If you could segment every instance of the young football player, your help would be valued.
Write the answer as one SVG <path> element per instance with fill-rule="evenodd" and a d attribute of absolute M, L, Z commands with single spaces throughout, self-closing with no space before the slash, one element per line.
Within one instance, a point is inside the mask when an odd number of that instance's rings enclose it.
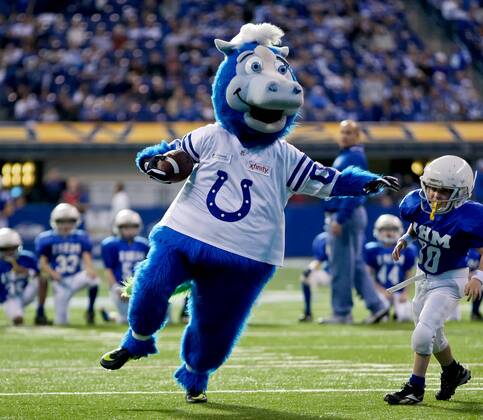
<path fill-rule="evenodd" d="M 410 246 L 402 250 L 398 261 L 392 260 L 392 252 L 399 238 L 403 233 L 403 226 L 401 220 L 396 216 L 389 214 L 383 214 L 375 222 L 373 234 L 377 241 L 367 243 L 364 248 L 364 259 L 373 278 L 376 289 L 381 298 L 394 308 L 394 315 L 399 322 L 412 321 L 411 305 L 408 296 L 407 287 L 391 294 L 385 290 L 396 285 L 410 277 L 411 271 L 414 267 L 416 259 L 416 251 L 414 247 Z"/>
<path fill-rule="evenodd" d="M 426 166 L 421 177 L 421 189 L 409 193 L 400 204 L 401 218 L 411 223 L 405 235 L 400 238 L 393 252 L 393 258 L 397 261 L 410 242 L 416 240 L 419 249 L 418 266 L 418 273 L 425 277 L 416 283 L 416 292 L 413 302 L 413 311 L 415 326 L 412 336 L 412 348 L 414 352 L 414 361 L 412 375 L 401 391 L 387 394 L 383 399 L 390 404 L 414 404 L 423 402 L 426 372 L 432 353 L 436 357 L 442 368 L 440 389 L 436 394 L 436 400 L 449 400 L 454 393 L 457 387 L 470 381 L 471 373 L 454 359 L 450 346 L 444 334 L 444 323 L 463 295 L 473 300 L 481 296 L 481 288 L 483 281 L 483 265 L 482 261 L 469 281 L 466 257 L 470 248 L 483 248 L 483 205 L 469 200 L 474 184 L 474 177 L 471 168 L 466 161 L 456 156 L 447 155 L 436 159 Z"/>
<path fill-rule="evenodd" d="M 8 228 L 0 228 L 0 303 L 4 304 L 4 309 L 7 317 L 11 320 L 14 325 L 22 325 L 24 322 L 24 307 L 31 303 L 38 295 L 40 279 L 38 275 L 37 260 L 34 254 L 28 251 L 22 250 L 22 241 L 20 236 L 15 230 Z M 41 304 L 43 314 L 43 306 L 45 299 L 45 292 L 41 297 L 43 300 Z"/>
<path fill-rule="evenodd" d="M 469 250 L 467 257 L 467 265 L 469 269 L 470 273 L 470 278 L 475 274 L 479 267 L 481 258 L 481 254 L 483 254 L 483 250 L 472 249 Z M 479 298 L 473 301 L 472 306 L 471 316 L 471 320 L 478 321 L 482 321 L 483 317 L 479 310 L 482 299 L 481 295 Z"/>
<path fill-rule="evenodd" d="M 314 283 L 319 283 L 326 284 L 330 283 L 330 276 L 328 266 L 328 248 L 327 243 L 328 237 L 328 233 L 324 232 L 320 232 L 314 239 L 312 245 L 313 254 L 314 258 L 300 276 L 300 280 L 304 299 L 304 312 L 299 318 L 299 322 L 311 322 L 313 319 L 311 305 L 311 288 Z M 323 276 L 316 277 L 315 274 L 321 271 Z"/>
<path fill-rule="evenodd" d="M 85 288 L 89 288 L 89 301 L 86 316 L 87 323 L 91 324 L 94 320 L 94 305 L 97 294 L 99 280 L 93 265 L 91 253 L 92 245 L 86 232 L 77 228 L 80 223 L 80 215 L 76 207 L 66 203 L 61 203 L 54 208 L 50 217 L 50 222 L 52 229 L 42 233 L 36 238 L 36 251 L 39 258 L 39 267 L 53 282 L 55 313 L 55 324 L 64 325 L 68 323 L 68 311 L 69 303 L 74 293 Z"/>
<path fill-rule="evenodd" d="M 106 271 L 106 275 L 110 290 L 110 296 L 113 303 L 117 310 L 117 313 L 109 313 L 103 308 L 101 312 L 103 318 L 106 322 L 113 321 L 120 323 L 127 323 L 128 304 L 129 302 L 128 298 L 123 296 L 122 288 L 124 283 L 133 275 L 136 264 L 145 259 L 149 249 L 148 240 L 139 236 L 142 226 L 142 221 L 140 216 L 136 211 L 125 209 L 118 212 L 115 217 L 113 231 L 115 235 L 104 239 L 101 245 L 102 257 Z"/>

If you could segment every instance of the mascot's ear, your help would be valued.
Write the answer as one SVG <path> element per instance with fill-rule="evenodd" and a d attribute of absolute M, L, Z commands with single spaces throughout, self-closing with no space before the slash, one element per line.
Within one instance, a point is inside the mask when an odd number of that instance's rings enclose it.
<path fill-rule="evenodd" d="M 289 52 L 289 47 L 285 46 L 284 47 L 280 47 L 279 50 L 282 56 L 285 58 L 288 56 Z"/>
<path fill-rule="evenodd" d="M 229 42 L 219 39 L 215 39 L 214 42 L 217 49 L 224 54 L 228 56 L 229 55 L 235 50 L 235 46 Z"/>

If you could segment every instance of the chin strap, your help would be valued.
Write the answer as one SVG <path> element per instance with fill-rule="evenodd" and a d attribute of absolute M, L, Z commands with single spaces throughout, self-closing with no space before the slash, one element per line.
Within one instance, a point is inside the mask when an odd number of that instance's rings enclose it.
<path fill-rule="evenodd" d="M 431 204 L 431 208 L 430 219 L 432 221 L 434 221 L 436 211 L 438 207 L 438 203 L 439 202 L 435 201 Z"/>

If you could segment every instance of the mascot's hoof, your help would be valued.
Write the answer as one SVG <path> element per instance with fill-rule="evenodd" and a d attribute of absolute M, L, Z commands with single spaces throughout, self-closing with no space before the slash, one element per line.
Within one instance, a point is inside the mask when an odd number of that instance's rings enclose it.
<path fill-rule="evenodd" d="M 191 391 L 187 391 L 186 394 L 185 399 L 187 403 L 195 404 L 196 403 L 206 403 L 208 400 L 205 392 Z"/>
<path fill-rule="evenodd" d="M 121 368 L 126 362 L 132 359 L 139 359 L 139 357 L 133 356 L 131 354 L 127 349 L 122 348 L 118 348 L 103 355 L 100 361 L 101 366 L 106 369 L 112 370 L 116 370 Z"/>

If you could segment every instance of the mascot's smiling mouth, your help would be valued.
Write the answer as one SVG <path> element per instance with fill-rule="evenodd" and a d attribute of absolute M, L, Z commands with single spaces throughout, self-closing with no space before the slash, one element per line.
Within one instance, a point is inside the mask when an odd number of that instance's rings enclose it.
<path fill-rule="evenodd" d="M 246 104 L 249 108 L 249 113 L 251 117 L 255 120 L 268 124 L 274 123 L 280 121 L 284 116 L 284 110 L 277 110 L 261 108 L 254 105 L 250 104 L 243 99 L 240 95 L 241 88 L 238 88 L 234 93 L 242 103 Z"/>

